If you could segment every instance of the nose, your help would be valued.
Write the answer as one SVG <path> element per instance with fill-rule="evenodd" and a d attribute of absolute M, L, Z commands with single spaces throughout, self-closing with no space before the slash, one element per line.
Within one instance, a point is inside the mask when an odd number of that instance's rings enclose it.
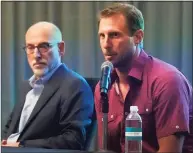
<path fill-rule="evenodd" d="M 112 47 L 112 43 L 110 38 L 107 36 L 106 35 L 102 42 L 103 47 L 106 49 Z"/>
<path fill-rule="evenodd" d="M 34 54 L 35 58 L 40 58 L 41 56 L 40 52 L 37 47 L 34 49 Z"/>

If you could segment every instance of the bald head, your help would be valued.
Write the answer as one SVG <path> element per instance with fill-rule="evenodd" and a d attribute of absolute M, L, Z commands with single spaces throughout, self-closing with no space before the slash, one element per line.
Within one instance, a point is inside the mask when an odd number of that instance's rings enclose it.
<path fill-rule="evenodd" d="M 52 23 L 43 21 L 36 23 L 31 26 L 27 31 L 26 34 L 26 41 L 28 37 L 28 36 L 33 37 L 35 38 L 33 39 L 36 39 L 37 42 L 37 37 L 41 34 L 43 37 L 48 39 L 49 41 L 54 42 L 61 42 L 62 40 L 62 35 L 60 30 L 57 26 Z"/>
<path fill-rule="evenodd" d="M 34 74 L 37 78 L 41 77 L 45 75 L 50 71 L 57 67 L 61 62 L 61 58 L 64 54 L 65 50 L 65 45 L 63 40 L 62 42 L 62 36 L 61 32 L 57 26 L 51 23 L 47 22 L 38 22 L 30 27 L 27 31 L 25 36 L 26 40 L 26 47 L 28 62 L 34 73 Z"/>

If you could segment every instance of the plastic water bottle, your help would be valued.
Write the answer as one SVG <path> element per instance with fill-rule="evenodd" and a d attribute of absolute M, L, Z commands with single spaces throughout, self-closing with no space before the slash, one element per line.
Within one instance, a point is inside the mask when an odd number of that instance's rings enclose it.
<path fill-rule="evenodd" d="M 138 107 L 136 106 L 130 106 L 130 115 L 129 113 L 125 121 L 125 153 L 142 153 L 142 120 L 139 114 L 138 113 Z"/>

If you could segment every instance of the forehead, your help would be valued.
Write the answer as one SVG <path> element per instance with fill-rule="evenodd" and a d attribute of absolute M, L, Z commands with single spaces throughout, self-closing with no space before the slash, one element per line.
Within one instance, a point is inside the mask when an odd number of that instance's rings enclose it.
<path fill-rule="evenodd" d="M 29 30 L 26 34 L 26 43 L 35 44 L 37 44 L 43 42 L 47 42 L 51 41 L 52 36 L 51 33 L 43 29 L 33 29 Z"/>
<path fill-rule="evenodd" d="M 113 15 L 109 17 L 107 17 L 101 18 L 99 25 L 99 28 L 98 33 L 103 33 L 113 31 L 117 31 L 128 32 L 128 28 L 127 23 L 125 17 L 121 14 L 117 14 Z"/>

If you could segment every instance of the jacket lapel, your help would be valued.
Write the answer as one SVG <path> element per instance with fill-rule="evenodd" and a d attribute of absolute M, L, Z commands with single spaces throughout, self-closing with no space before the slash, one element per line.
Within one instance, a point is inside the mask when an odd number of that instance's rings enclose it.
<path fill-rule="evenodd" d="M 58 89 L 59 89 L 61 76 L 64 75 L 64 66 L 60 66 L 44 86 L 44 88 L 31 114 L 22 132 L 23 133 L 33 121 L 41 110 L 51 98 Z"/>

